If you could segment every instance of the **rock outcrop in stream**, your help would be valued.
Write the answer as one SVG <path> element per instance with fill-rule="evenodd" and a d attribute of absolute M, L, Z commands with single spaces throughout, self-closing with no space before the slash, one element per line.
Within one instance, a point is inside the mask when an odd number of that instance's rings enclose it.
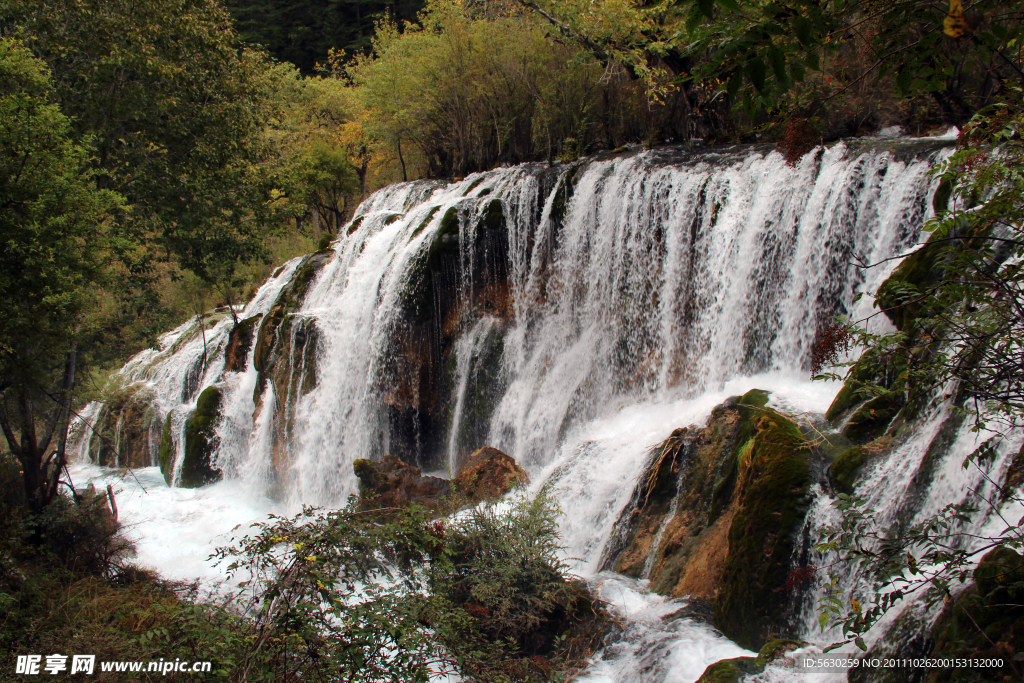
<path fill-rule="evenodd" d="M 691 601 L 708 601 L 713 607 L 713 622 L 726 635 L 748 649 L 758 650 L 769 635 L 794 630 L 785 620 L 791 599 L 787 579 L 810 497 L 811 474 L 809 460 L 811 449 L 796 424 L 780 413 L 767 407 L 767 393 L 755 390 L 715 407 L 707 426 L 678 429 L 667 440 L 654 449 L 631 502 L 617 524 L 617 541 L 607 556 L 606 566 L 624 574 L 650 579 L 652 590 L 677 597 L 688 596 Z"/>
<path fill-rule="evenodd" d="M 446 514 L 461 508 L 475 505 L 480 502 L 496 500 L 517 486 L 529 482 L 526 473 L 511 457 L 495 448 L 481 447 L 460 468 L 452 480 L 423 475 L 419 469 L 390 454 L 379 462 L 363 459 L 355 460 L 354 471 L 360 482 L 360 496 L 365 500 L 381 507 L 406 507 L 415 504 Z"/>

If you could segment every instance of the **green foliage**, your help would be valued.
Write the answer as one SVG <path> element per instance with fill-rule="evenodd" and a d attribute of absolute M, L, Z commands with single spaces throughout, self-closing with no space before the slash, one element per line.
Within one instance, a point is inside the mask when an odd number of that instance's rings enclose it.
<path fill-rule="evenodd" d="M 459 672 L 469 680 L 506 681 L 542 679 L 528 655 L 550 654 L 561 641 L 561 632 L 536 636 L 561 609 L 561 626 L 568 630 L 567 614 L 594 613 L 584 590 L 566 581 L 558 556 L 556 510 L 544 496 L 532 501 L 520 500 L 508 511 L 487 505 L 449 522 L 431 521 L 425 509 L 361 509 L 357 502 L 342 510 L 324 512 L 308 508 L 292 519 L 274 517 L 255 534 L 217 552 L 232 575 L 241 577 L 239 598 L 247 616 L 254 618 L 254 636 L 235 655 L 235 667 L 250 680 L 290 680 L 299 673 L 372 681 L 427 681 L 431 670 Z"/>
<path fill-rule="evenodd" d="M 64 441 L 77 359 L 92 351 L 99 321 L 93 311 L 114 275 L 113 264 L 122 244 L 110 226 L 122 200 L 113 191 L 97 189 L 88 149 L 73 140 L 70 121 L 51 100 L 53 92 L 48 69 L 17 41 L 0 38 L 0 215 L 0 296 L 5 306 L 0 325 L 0 425 L 10 448 L 23 466 L 25 490 L 34 509 L 39 510 L 54 498 L 64 459 Z M 56 454 L 44 461 L 44 454 L 52 443 Z"/>
<path fill-rule="evenodd" d="M 386 167 L 387 180 L 419 175 L 462 175 L 496 165 L 538 159 L 574 159 L 599 144 L 612 148 L 626 141 L 643 139 L 680 123 L 660 107 L 650 112 L 641 86 L 630 81 L 624 71 L 614 65 L 598 66 L 580 48 L 550 42 L 546 26 L 513 6 L 501 3 L 483 7 L 444 0 L 431 0 L 415 24 L 379 23 L 371 54 L 348 61 L 336 54 L 332 62 L 333 73 L 348 82 L 350 130 L 366 143 L 376 165 Z"/>
<path fill-rule="evenodd" d="M 264 258 L 264 236 L 269 218 L 274 177 L 268 164 L 274 159 L 263 130 L 274 109 L 267 61 L 260 53 L 236 49 L 228 17 L 214 0 L 180 0 L 156 2 L 46 0 L 45 2 L 7 2 L 0 20 L 6 33 L 18 35 L 53 71 L 56 96 L 65 113 L 73 117 L 76 134 L 93 137 L 102 185 L 122 192 L 131 208 L 124 228 L 134 239 L 145 240 L 150 247 L 133 252 L 135 259 L 128 271 L 132 284 L 145 283 L 150 276 L 149 261 L 161 252 L 174 258 L 178 265 L 211 282 L 231 281 L 235 264 Z"/>

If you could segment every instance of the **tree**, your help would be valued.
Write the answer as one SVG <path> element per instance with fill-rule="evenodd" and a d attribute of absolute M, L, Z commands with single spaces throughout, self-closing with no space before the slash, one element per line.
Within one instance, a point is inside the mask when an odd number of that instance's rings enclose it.
<path fill-rule="evenodd" d="M 39 513 L 55 496 L 64 464 L 74 382 L 89 352 L 88 339 L 94 321 L 89 318 L 112 275 L 111 260 L 120 247 L 110 226 L 122 200 L 114 191 L 98 189 L 89 150 L 73 141 L 70 121 L 52 101 L 53 88 L 46 66 L 17 41 L 0 37 L 0 287 L 4 310 L 0 320 L 0 428 L 22 468 L 25 491 L 31 509 Z"/>
<path fill-rule="evenodd" d="M 0 26 L 5 34 L 19 36 L 51 68 L 56 97 L 78 137 L 93 139 L 98 184 L 122 193 L 131 208 L 122 226 L 140 246 L 124 276 L 141 292 L 156 274 L 155 264 L 168 261 L 219 287 L 235 280 L 235 265 L 265 258 L 265 233 L 273 223 L 276 153 L 266 134 L 266 124 L 276 116 L 271 65 L 261 52 L 237 48 L 229 17 L 216 0 L 49 0 L 26 2 L 14 0 L 0 8 Z M 130 320 L 148 313 L 141 307 L 125 313 Z M 153 332 L 164 323 L 156 319 Z"/>
<path fill-rule="evenodd" d="M 773 118 L 815 115 L 826 102 L 858 90 L 893 92 L 906 99 L 925 95 L 933 99 L 944 121 L 962 124 L 980 107 L 992 102 L 1005 80 L 1021 77 L 1019 58 L 1012 55 L 1012 47 L 1020 40 L 1024 19 L 1014 4 L 993 0 L 971 3 L 966 10 L 960 0 L 951 0 L 948 13 L 943 4 L 922 0 L 876 3 L 859 0 L 829 0 L 825 2 L 702 0 L 658 3 L 586 2 L 575 0 L 517 0 L 522 5 L 542 15 L 564 35 L 586 47 L 603 60 L 622 60 L 634 75 L 646 81 L 654 99 L 677 87 L 686 91 L 689 103 L 708 117 L 725 101 L 757 123 Z M 714 121 L 705 121 L 705 127 L 716 128 Z"/>

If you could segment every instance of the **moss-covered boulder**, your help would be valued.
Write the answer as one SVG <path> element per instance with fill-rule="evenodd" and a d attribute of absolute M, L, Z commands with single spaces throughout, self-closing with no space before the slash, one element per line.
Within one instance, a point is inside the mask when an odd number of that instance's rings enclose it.
<path fill-rule="evenodd" d="M 841 434 L 852 441 L 862 443 L 874 440 L 883 435 L 904 404 L 903 398 L 886 394 L 876 397 L 866 402 L 853 412 Z"/>
<path fill-rule="evenodd" d="M 982 559 L 973 574 L 975 582 L 948 603 L 932 629 L 933 648 L 930 656 L 934 658 L 948 658 L 1002 660 L 1003 667 L 930 669 L 923 679 L 925 683 L 949 683 L 960 680 L 993 681 L 1021 681 L 1021 661 L 1013 661 L 1024 649 L 1024 558 L 1011 548 L 999 547 L 988 552 Z"/>
<path fill-rule="evenodd" d="M 946 276 L 945 269 L 950 247 L 956 248 L 947 238 L 947 234 L 934 231 L 925 244 L 904 258 L 876 293 L 876 302 L 878 306 L 900 330 L 909 334 L 916 330 L 916 320 L 927 313 L 921 300 L 921 295 L 938 283 Z"/>
<path fill-rule="evenodd" d="M 744 415 L 745 422 L 753 426 L 751 437 L 738 450 L 737 508 L 729 529 L 729 551 L 724 563 L 714 613 L 715 624 L 728 636 L 742 646 L 755 648 L 772 630 L 779 633 L 790 598 L 786 583 L 802 523 L 810 501 L 808 493 L 812 481 L 809 463 L 809 448 L 797 425 L 782 415 L 766 409 Z"/>
<path fill-rule="evenodd" d="M 868 458 L 868 454 L 864 446 L 854 446 L 845 450 L 834 460 L 829 469 L 829 477 L 833 487 L 839 493 L 851 494 L 858 480 L 858 475 L 862 467 Z"/>
<path fill-rule="evenodd" d="M 807 645 L 807 643 L 797 640 L 777 638 L 770 638 L 760 650 L 757 657 L 743 657 L 723 660 L 707 667 L 697 683 L 739 683 L 744 677 L 762 673 L 769 664 L 786 653 Z"/>
<path fill-rule="evenodd" d="M 215 426 L 220 415 L 222 393 L 219 388 L 211 386 L 207 388 L 200 394 L 195 411 L 186 424 L 184 454 L 178 483 L 181 487 L 190 488 L 202 486 L 219 480 L 223 474 L 212 465 L 216 446 Z"/>
<path fill-rule="evenodd" d="M 706 428 L 693 427 L 677 430 L 651 453 L 630 505 L 619 520 L 604 566 L 637 577 L 648 571 L 652 589 L 660 593 L 712 602 L 715 626 L 748 649 L 762 643 L 769 632 L 784 632 L 784 618 L 791 598 L 786 582 L 809 501 L 811 478 L 808 446 L 798 427 L 789 419 L 766 406 L 768 395 L 759 390 L 716 406 Z"/>

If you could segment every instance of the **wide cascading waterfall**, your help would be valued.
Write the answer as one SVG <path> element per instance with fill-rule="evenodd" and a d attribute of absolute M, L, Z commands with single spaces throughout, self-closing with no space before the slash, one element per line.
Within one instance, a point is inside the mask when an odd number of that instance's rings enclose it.
<path fill-rule="evenodd" d="M 193 322 L 162 339 L 162 350 L 143 352 L 121 372 L 124 385 L 143 384 L 154 397 L 149 433 L 169 432 L 178 469 L 184 458 L 185 426 L 204 387 L 217 386 L 220 396 L 213 463 L 224 475 L 287 504 L 339 504 L 357 488 L 352 461 L 391 453 L 427 469 L 453 471 L 474 449 L 488 444 L 507 452 L 527 469 L 536 487 L 550 484 L 563 509 L 566 550 L 582 574 L 596 574 L 616 522 L 629 500 L 649 449 L 677 427 L 704 422 L 720 400 L 755 387 L 773 390 L 773 404 L 794 413 L 823 413 L 838 386 L 807 382 L 811 346 L 835 315 L 864 316 L 871 304 L 855 295 L 874 291 L 893 267 L 861 268 L 903 253 L 918 242 L 937 182 L 927 172 L 947 153 L 944 141 L 857 141 L 814 150 L 792 167 L 769 148 L 740 148 L 692 153 L 681 150 L 637 151 L 558 165 L 532 164 L 480 173 L 455 182 L 418 181 L 385 188 L 364 201 L 329 252 L 295 260 L 272 278 L 241 314 L 252 334 L 243 356 L 230 363 L 231 318 L 206 331 L 206 352 Z M 605 680 L 657 680 L 605 662 Z M 83 458 L 96 450 L 84 436 L 78 444 Z M 94 420 L 105 408 L 91 405 L 82 416 Z M 651 642 L 679 644 L 661 632 Z"/>

